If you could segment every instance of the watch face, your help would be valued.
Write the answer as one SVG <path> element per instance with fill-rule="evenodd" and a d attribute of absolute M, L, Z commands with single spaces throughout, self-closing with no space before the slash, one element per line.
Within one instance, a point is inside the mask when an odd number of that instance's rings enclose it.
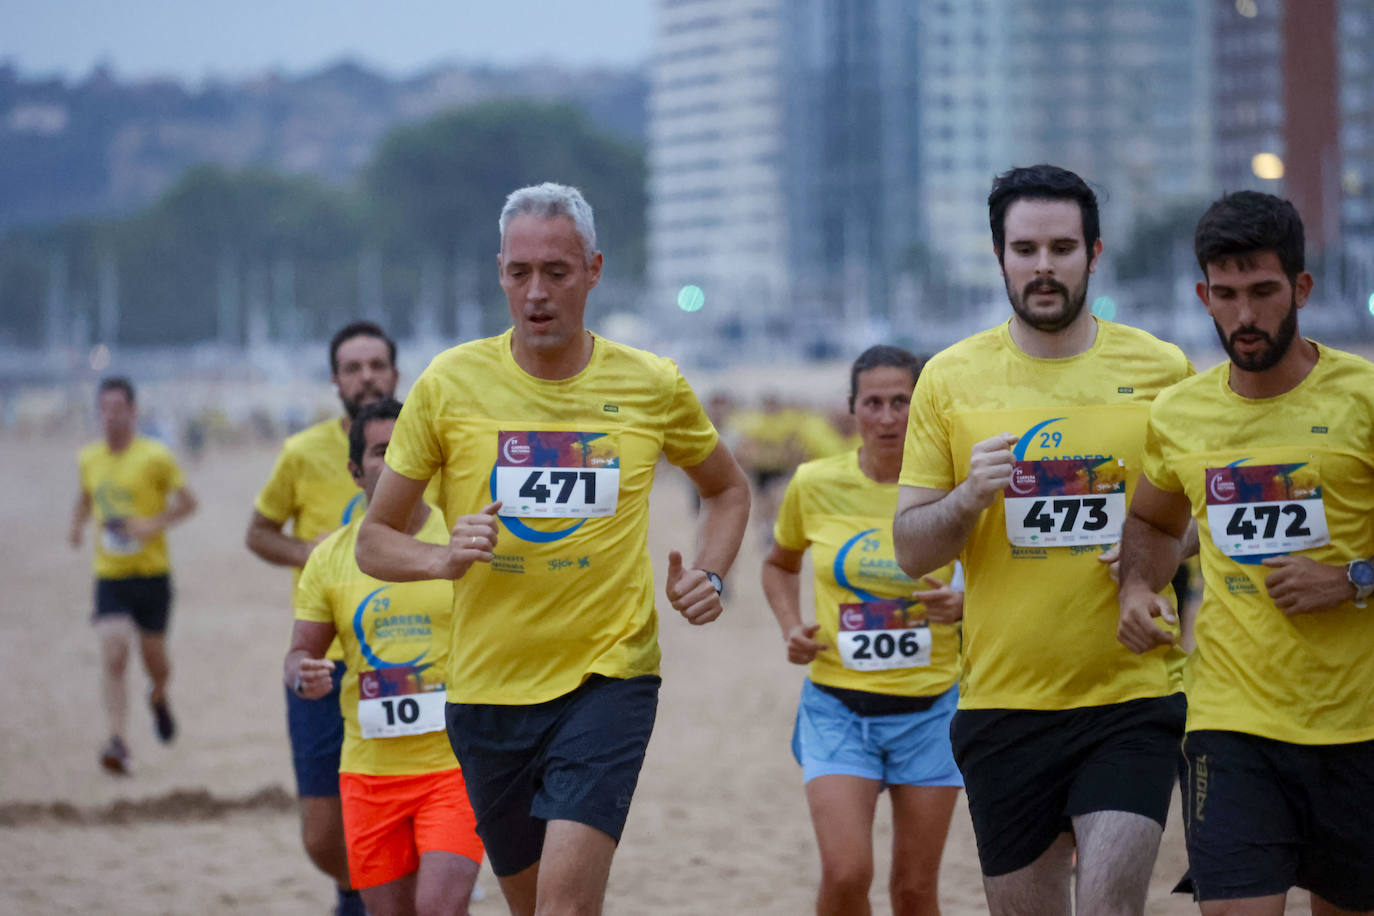
<path fill-rule="evenodd" d="M 1374 565 L 1366 561 L 1355 561 L 1348 566 L 1348 574 L 1351 581 L 1359 587 L 1365 587 L 1374 586 Z"/>

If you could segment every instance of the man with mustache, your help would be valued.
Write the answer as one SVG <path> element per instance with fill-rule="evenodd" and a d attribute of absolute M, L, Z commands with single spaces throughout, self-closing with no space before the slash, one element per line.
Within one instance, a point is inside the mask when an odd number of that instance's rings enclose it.
<path fill-rule="evenodd" d="M 331 377 L 345 412 L 343 416 L 322 421 L 288 438 L 265 486 L 258 495 L 245 539 L 249 550 L 270 564 L 293 567 L 293 592 L 308 555 L 323 538 L 364 511 L 363 496 L 348 471 L 349 450 L 348 433 L 352 419 L 365 406 L 394 396 L 398 379 L 395 344 L 377 324 L 359 320 L 339 329 L 330 342 Z M 344 839 L 338 775 L 345 726 L 339 708 L 339 691 L 344 671 L 342 650 L 335 639 L 327 656 L 335 662 L 333 689 L 322 698 L 307 700 L 285 690 L 288 728 L 300 802 L 303 843 L 313 863 L 337 883 L 339 891 L 338 914 L 363 913 L 361 899 L 350 887 Z"/>
<path fill-rule="evenodd" d="M 1374 364 L 1298 335 L 1297 314 L 1312 293 L 1313 277 L 1304 270 L 1304 229 L 1293 204 L 1268 194 L 1243 190 L 1214 201 L 1196 227 L 1195 253 L 1203 275 L 1196 292 L 1214 321 L 1230 360 L 1162 394 L 1150 408 L 1143 478 L 1134 496 L 1122 546 L 1119 639 L 1134 652 L 1150 653 L 1172 638 L 1154 622 L 1173 615 L 1155 592 L 1176 563 L 1179 536 L 1191 516 L 1197 523 L 1206 589 L 1197 618 L 1195 651 L 1190 661 L 1184 812 L 1191 877 L 1202 914 L 1283 914 L 1289 887 L 1308 889 L 1313 914 L 1374 912 L 1374 671 L 1374 613 L 1366 607 L 1374 581 Z"/>
<path fill-rule="evenodd" d="M 1139 471 L 1149 401 L 1192 372 L 1182 351 L 1144 332 L 1100 319 L 1084 308 L 1089 278 L 1102 251 L 1096 196 L 1078 175 L 1048 164 L 1010 170 L 995 179 L 988 201 L 993 244 L 1014 314 L 1007 323 L 970 337 L 932 358 L 918 380 L 911 405 L 894 532 L 897 562 L 913 578 L 958 558 L 967 571 L 960 699 L 951 727 L 952 746 L 966 784 L 990 912 L 996 914 L 1141 913 L 1173 786 L 1184 702 L 1171 678 L 1164 648 L 1138 657 L 1113 640 L 1116 614 L 1115 545 Z"/>

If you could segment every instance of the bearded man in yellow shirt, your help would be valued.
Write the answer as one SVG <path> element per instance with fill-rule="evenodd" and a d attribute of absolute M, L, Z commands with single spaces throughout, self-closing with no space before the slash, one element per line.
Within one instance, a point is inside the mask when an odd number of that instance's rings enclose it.
<path fill-rule="evenodd" d="M 1374 630 L 1374 613 L 1366 607 L 1374 582 L 1374 364 L 1299 335 L 1298 316 L 1314 285 L 1304 267 L 1303 221 L 1291 203 L 1268 194 L 1243 190 L 1215 201 L 1196 226 L 1195 252 L 1203 277 L 1196 286 L 1230 360 L 1163 393 L 1150 407 L 1143 478 L 1132 501 L 1122 547 L 1119 638 L 1132 651 L 1149 654 L 1173 638 L 1155 622 L 1173 612 L 1156 593 L 1177 565 L 1178 539 L 1192 516 L 1197 525 L 1205 591 L 1195 626 L 1196 648 L 1187 661 L 1184 814 L 1192 885 L 1203 914 L 1282 915 L 1289 887 L 1308 889 L 1314 914 L 1374 912 Z"/>
<path fill-rule="evenodd" d="M 557 912 L 598 913 L 654 721 L 659 683 L 659 652 L 648 541 L 649 494 L 660 455 L 683 468 L 701 496 L 700 552 L 688 566 L 676 550 L 668 558 L 666 590 L 673 607 L 695 625 L 720 616 L 722 583 L 744 535 L 749 509 L 748 482 L 672 361 L 597 337 L 583 327 L 587 297 L 602 275 L 591 208 L 576 189 L 548 183 L 511 193 L 500 216 L 501 248 L 496 261 L 514 325 L 506 334 L 453 348 L 437 356 L 413 387 L 394 430 L 383 474 L 358 535 L 357 558 L 364 573 L 386 580 L 454 579 L 454 615 L 446 707 L 448 731 L 478 819 L 477 827 L 512 913 Z M 449 545 L 428 544 L 406 535 L 406 522 L 431 476 L 442 473 L 446 518 L 457 519 Z"/>
<path fill-rule="evenodd" d="M 167 694 L 170 669 L 165 640 L 171 606 L 170 567 L 164 531 L 194 513 L 197 503 L 169 449 L 157 441 L 136 435 L 137 414 L 134 389 L 128 379 L 113 377 L 102 380 L 97 398 L 103 439 L 85 446 L 80 453 L 80 490 L 73 512 L 69 540 L 73 547 L 80 547 L 87 521 L 94 517 L 100 531 L 92 559 L 96 578 L 94 624 L 101 643 L 103 695 L 110 734 L 99 759 L 108 772 L 127 774 L 130 756 L 124 738 L 127 703 L 125 678 L 132 624 L 137 630 L 141 656 L 151 682 L 149 698 L 158 737 L 165 743 L 174 739 L 176 729 Z"/>
<path fill-rule="evenodd" d="M 322 539 L 363 512 L 364 498 L 348 471 L 348 433 L 352 419 L 365 406 L 393 396 L 398 382 L 395 344 L 375 322 L 355 321 L 338 330 L 329 347 L 331 376 L 346 414 L 322 421 L 288 438 L 264 487 L 257 496 L 246 536 L 246 546 L 265 562 L 293 568 L 293 594 L 308 556 Z M 336 662 L 334 689 L 318 699 L 304 699 L 286 690 L 287 724 L 299 797 L 304 847 L 315 866 L 334 879 L 339 888 L 338 914 L 362 913 L 362 902 L 349 886 L 338 776 L 345 727 L 339 708 L 339 686 L 345 671 L 342 651 L 336 639 L 327 656 Z"/>

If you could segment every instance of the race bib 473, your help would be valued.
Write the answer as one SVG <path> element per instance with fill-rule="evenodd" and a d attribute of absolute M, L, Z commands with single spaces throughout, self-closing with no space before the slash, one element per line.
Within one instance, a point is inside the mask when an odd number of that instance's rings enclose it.
<path fill-rule="evenodd" d="M 1235 465 L 1206 469 L 1206 503 L 1208 523 L 1212 540 L 1223 553 L 1232 557 L 1279 554 L 1326 545 L 1330 540 L 1317 470 L 1310 462 L 1274 465 Z"/>
<path fill-rule="evenodd" d="M 1123 461 L 1111 458 L 1086 457 L 1035 461 L 1019 461 L 1014 464 L 1011 480 L 1004 489 L 1006 529 L 1010 543 L 1016 546 L 1069 546 L 1079 544 L 1109 544 L 1119 541 L 1126 514 L 1126 469 Z"/>
<path fill-rule="evenodd" d="M 496 498 L 502 502 L 501 516 L 528 518 L 581 518 L 614 516 L 618 504 L 620 461 L 615 439 L 608 434 L 567 431 L 499 431 L 496 470 Z"/>

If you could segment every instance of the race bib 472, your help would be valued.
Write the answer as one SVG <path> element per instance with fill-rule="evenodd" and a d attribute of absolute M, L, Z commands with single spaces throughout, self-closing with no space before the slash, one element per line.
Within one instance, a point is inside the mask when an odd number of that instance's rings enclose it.
<path fill-rule="evenodd" d="M 1330 540 L 1317 470 L 1310 462 L 1273 465 L 1233 465 L 1206 469 L 1206 503 L 1208 523 L 1212 540 L 1223 553 L 1232 557 L 1279 554 L 1326 545 Z"/>

